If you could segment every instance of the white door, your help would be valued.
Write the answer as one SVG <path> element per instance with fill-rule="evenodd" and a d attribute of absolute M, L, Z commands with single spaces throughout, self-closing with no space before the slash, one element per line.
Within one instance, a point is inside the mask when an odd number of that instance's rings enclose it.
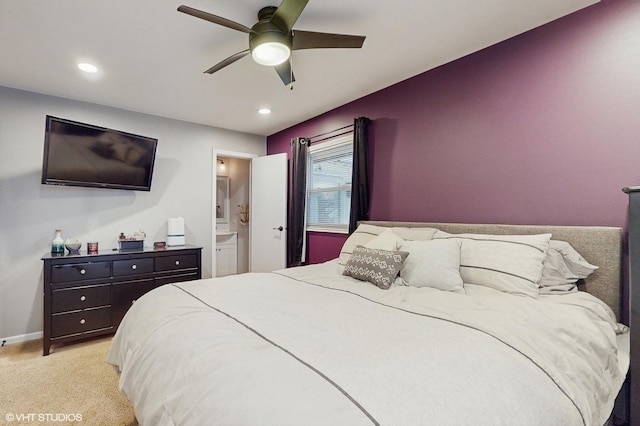
<path fill-rule="evenodd" d="M 285 153 L 251 159 L 250 212 L 250 243 L 249 268 L 251 272 L 268 272 L 286 267 L 287 226 L 287 190 L 288 186 L 287 171 L 287 157 Z"/>

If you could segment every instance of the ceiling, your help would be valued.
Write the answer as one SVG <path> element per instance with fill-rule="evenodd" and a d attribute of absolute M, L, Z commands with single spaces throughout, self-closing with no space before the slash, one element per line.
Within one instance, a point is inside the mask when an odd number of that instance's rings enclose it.
<path fill-rule="evenodd" d="M 250 27 L 257 21 L 257 12 L 262 6 L 279 5 L 279 0 L 88 0 L 1 0 L 0 5 L 0 85 L 116 107 L 124 109 L 266 136 L 433 68 L 531 29 L 592 4 L 598 0 L 403 0 L 396 2 L 377 0 L 310 0 L 293 29 L 368 36 L 362 49 L 325 49 L 296 51 L 292 56 L 296 79 L 292 90 L 284 86 L 274 70 L 257 64 L 248 56 L 212 75 L 203 72 L 226 57 L 248 48 L 248 35 L 178 12 L 177 7 L 182 4 L 224 17 Z M 75 65 L 81 61 L 94 63 L 100 70 L 91 75 L 80 72 Z M 265 117 L 256 113 L 262 107 L 269 107 L 273 112 Z"/>

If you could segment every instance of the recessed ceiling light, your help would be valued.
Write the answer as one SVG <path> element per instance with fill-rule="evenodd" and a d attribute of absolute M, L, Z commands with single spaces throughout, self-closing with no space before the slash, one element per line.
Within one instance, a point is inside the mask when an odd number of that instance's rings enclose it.
<path fill-rule="evenodd" d="M 86 63 L 79 63 L 78 66 L 79 69 L 85 72 L 90 73 L 96 73 L 98 70 L 96 66 L 92 64 Z"/>
<path fill-rule="evenodd" d="M 258 110 L 258 113 L 262 115 L 266 115 L 271 113 L 271 110 L 268 108 L 262 108 Z"/>

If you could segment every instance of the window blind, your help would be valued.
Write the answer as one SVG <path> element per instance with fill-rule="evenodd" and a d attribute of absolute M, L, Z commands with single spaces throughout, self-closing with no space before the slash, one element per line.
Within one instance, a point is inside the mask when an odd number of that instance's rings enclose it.
<path fill-rule="evenodd" d="M 308 162 L 307 228 L 313 230 L 322 230 L 347 232 L 348 228 L 350 209 L 352 171 L 353 165 L 353 146 L 352 135 L 339 140 L 310 147 Z"/>

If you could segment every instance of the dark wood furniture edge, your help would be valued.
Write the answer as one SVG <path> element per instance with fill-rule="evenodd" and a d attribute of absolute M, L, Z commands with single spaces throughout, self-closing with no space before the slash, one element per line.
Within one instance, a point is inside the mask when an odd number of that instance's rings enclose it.
<path fill-rule="evenodd" d="M 161 285 L 180 281 L 181 277 L 187 276 L 189 280 L 202 278 L 202 247 L 194 245 L 186 245 L 182 246 L 170 247 L 157 249 L 147 248 L 132 250 L 110 250 L 97 253 L 90 253 L 82 252 L 77 254 L 55 255 L 47 253 L 40 259 L 44 261 L 43 282 L 44 315 L 43 322 L 43 356 L 47 356 L 50 352 L 52 344 L 77 341 L 114 333 L 118 327 L 113 322 L 113 306 L 111 306 L 112 324 L 107 327 L 56 337 L 52 337 L 52 318 L 53 314 L 51 281 L 52 263 L 58 264 L 63 263 L 101 262 L 105 260 L 111 263 L 115 260 L 134 258 L 153 258 L 155 263 L 155 258 L 174 255 L 178 255 L 182 252 L 197 252 L 196 261 L 196 270 L 188 274 L 176 273 L 171 270 L 162 270 L 145 273 L 143 277 L 153 279 Z M 113 298 L 114 286 L 127 280 L 121 277 L 115 279 L 111 265 L 111 277 L 85 280 L 82 285 L 104 284 L 108 283 Z"/>
<path fill-rule="evenodd" d="M 628 239 L 629 261 L 629 303 L 628 308 L 630 332 L 630 354 L 628 407 L 629 419 L 629 425 L 640 424 L 640 325 L 640 185 L 621 189 L 629 196 L 628 217 Z M 637 291 L 633 291 L 635 286 L 639 286 Z"/>

